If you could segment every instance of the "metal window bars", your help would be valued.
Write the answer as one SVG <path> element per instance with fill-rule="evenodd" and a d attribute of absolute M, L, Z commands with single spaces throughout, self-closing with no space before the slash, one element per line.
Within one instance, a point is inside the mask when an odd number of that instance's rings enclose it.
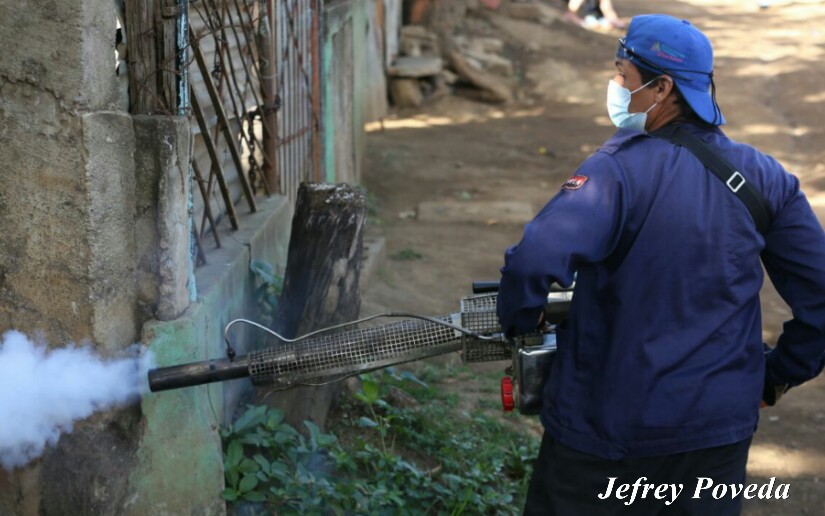
<path fill-rule="evenodd" d="M 216 246 L 220 247 L 218 226 L 225 216 L 234 230 L 239 227 L 236 205 L 242 200 L 252 213 L 257 210 L 256 194 L 284 194 L 293 202 L 300 181 L 318 178 L 320 167 L 320 119 L 319 44 L 320 0 L 200 0 L 190 5 L 190 40 L 192 59 L 196 66 L 191 72 L 191 103 L 199 134 L 193 159 L 193 171 L 202 203 L 195 239 L 202 242 L 207 227 L 211 230 Z"/>

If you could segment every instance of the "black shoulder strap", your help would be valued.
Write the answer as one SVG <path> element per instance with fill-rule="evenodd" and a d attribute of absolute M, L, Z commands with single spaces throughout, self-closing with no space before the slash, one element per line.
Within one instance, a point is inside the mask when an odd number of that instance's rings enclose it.
<path fill-rule="evenodd" d="M 671 125 L 647 134 L 668 140 L 689 150 L 743 202 L 750 213 L 756 225 L 758 231 L 764 235 L 769 229 L 771 222 L 767 203 L 759 192 L 723 157 L 698 138 L 678 125 Z"/>

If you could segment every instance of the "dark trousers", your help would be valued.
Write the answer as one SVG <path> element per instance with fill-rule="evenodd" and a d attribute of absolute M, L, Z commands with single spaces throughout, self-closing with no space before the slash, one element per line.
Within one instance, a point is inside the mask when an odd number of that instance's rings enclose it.
<path fill-rule="evenodd" d="M 545 433 L 528 490 L 524 512 L 525 516 L 654 515 L 701 515 L 724 516 L 740 515 L 742 507 L 742 496 L 732 497 L 730 491 L 718 499 L 713 497 L 713 487 L 719 484 L 745 484 L 745 472 L 751 438 L 729 445 L 669 455 L 612 461 L 577 451 L 561 444 Z M 665 502 L 674 499 L 670 486 L 659 491 L 660 499 L 656 498 L 655 487 L 663 484 L 683 484 L 683 490 L 669 506 Z M 713 486 L 701 491 L 698 498 L 694 498 L 698 482 L 707 485 L 709 481 L 699 480 L 700 476 L 712 479 Z M 635 500 L 628 504 L 634 488 L 633 484 L 638 482 Z M 645 492 L 644 484 L 654 484 Z M 610 486 L 610 477 L 616 478 Z M 623 489 L 622 484 L 631 484 Z"/>

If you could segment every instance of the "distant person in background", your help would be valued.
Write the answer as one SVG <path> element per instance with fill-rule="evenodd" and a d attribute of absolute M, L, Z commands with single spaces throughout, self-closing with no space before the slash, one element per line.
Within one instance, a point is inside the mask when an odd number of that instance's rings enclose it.
<path fill-rule="evenodd" d="M 620 29 L 625 29 L 628 25 L 619 18 L 612 4 L 612 0 L 569 0 L 567 4 L 567 11 L 564 16 L 564 20 L 586 28 L 592 29 L 596 28 L 607 29 L 615 28 Z M 583 17 L 579 15 L 581 10 L 583 13 Z"/>

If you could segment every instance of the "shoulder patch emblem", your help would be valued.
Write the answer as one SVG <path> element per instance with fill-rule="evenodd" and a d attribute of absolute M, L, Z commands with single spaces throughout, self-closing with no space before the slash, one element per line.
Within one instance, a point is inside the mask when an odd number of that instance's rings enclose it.
<path fill-rule="evenodd" d="M 588 181 L 589 177 L 580 175 L 574 175 L 567 179 L 562 186 L 562 189 L 573 190 L 579 189 Z"/>

